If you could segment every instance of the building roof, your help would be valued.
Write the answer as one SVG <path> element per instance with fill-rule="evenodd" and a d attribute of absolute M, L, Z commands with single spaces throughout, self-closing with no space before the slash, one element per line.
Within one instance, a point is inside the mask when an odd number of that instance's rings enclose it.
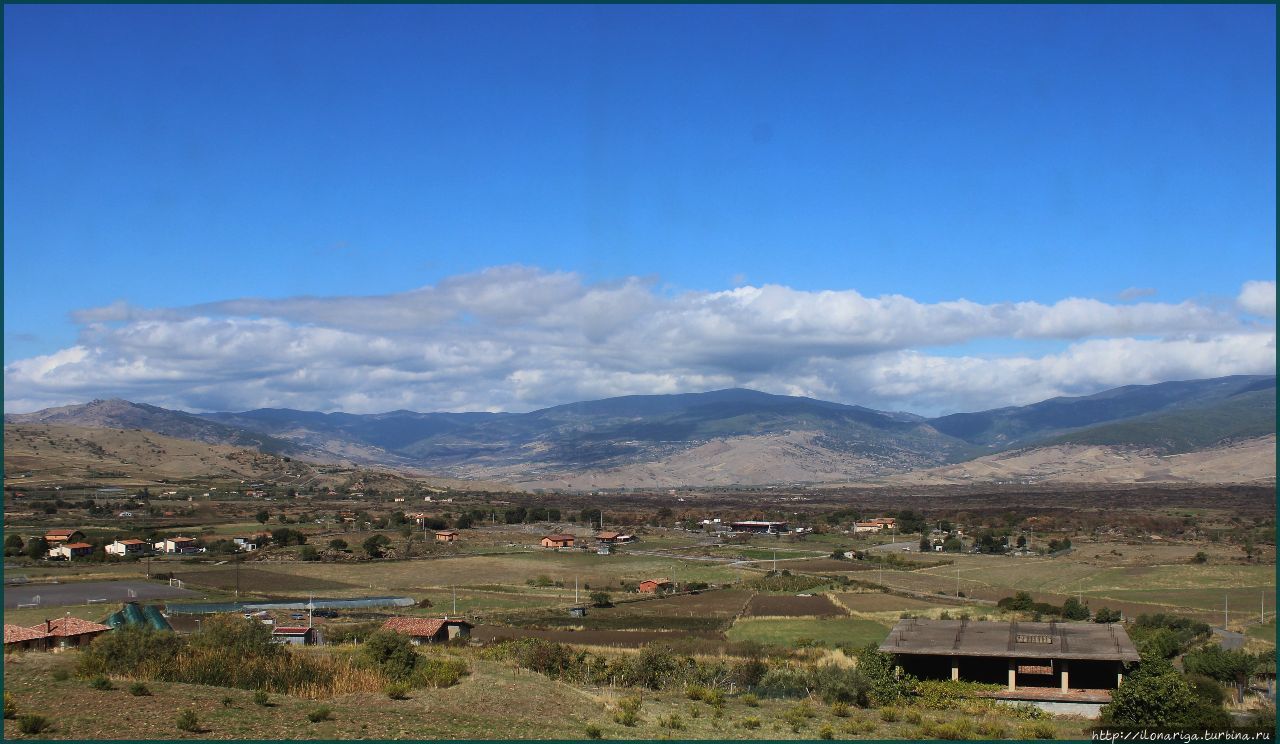
<path fill-rule="evenodd" d="M 45 532 L 46 537 L 53 536 L 59 536 L 68 537 L 81 531 L 74 529 L 50 529 Z"/>
<path fill-rule="evenodd" d="M 622 536 L 621 533 L 613 531 L 602 531 L 597 534 L 597 538 L 605 540 L 616 539 Z"/>
<path fill-rule="evenodd" d="M 896 654 L 923 655 L 972 656 L 1011 658 L 1140 661 L 1139 653 L 1123 628 L 1114 624 L 1037 622 L 1013 622 L 950 620 L 904 619 L 899 621 L 879 647 L 881 651 Z"/>
<path fill-rule="evenodd" d="M 733 525 L 764 526 L 784 525 L 788 523 L 784 521 L 772 521 L 750 520 L 746 520 L 742 521 L 735 521 L 730 523 Z"/>
<path fill-rule="evenodd" d="M 417 637 L 428 637 L 436 635 L 445 625 L 464 625 L 468 627 L 475 627 L 470 623 L 462 619 L 397 617 L 387 620 L 381 628 Z"/>
<path fill-rule="evenodd" d="M 642 584 L 646 583 L 663 584 L 668 584 L 672 583 L 670 579 L 666 578 L 656 578 L 652 579 L 648 579 L 641 582 Z"/>
<path fill-rule="evenodd" d="M 73 617 L 63 617 L 55 620 L 47 621 L 38 625 L 31 626 L 30 630 L 42 632 L 49 636 L 60 637 L 73 636 L 110 630 L 110 626 L 92 622 Z"/>
<path fill-rule="evenodd" d="M 121 544 L 147 544 L 146 541 L 131 538 L 131 539 L 119 540 L 115 541 Z"/>
<path fill-rule="evenodd" d="M 4 644 L 14 643 L 40 639 L 48 636 L 41 625 L 39 630 L 33 628 L 27 628 L 16 625 L 4 624 Z"/>
<path fill-rule="evenodd" d="M 304 635 L 313 630 L 312 628 L 297 626 L 278 626 L 273 628 L 272 633 L 274 635 Z"/>
<path fill-rule="evenodd" d="M 454 530 L 442 530 L 435 533 L 437 535 L 443 535 L 447 536 L 452 535 L 458 535 L 459 533 Z"/>
<path fill-rule="evenodd" d="M 92 549 L 93 546 L 91 544 L 80 542 L 75 543 L 70 543 L 62 546 L 69 549 Z"/>
<path fill-rule="evenodd" d="M 556 541 L 572 540 L 576 539 L 574 535 L 570 534 L 551 534 L 542 539 L 546 539 Z"/>
<path fill-rule="evenodd" d="M 167 541 L 174 542 L 194 542 L 194 538 L 181 536 L 177 536 L 175 537 L 167 538 Z"/>

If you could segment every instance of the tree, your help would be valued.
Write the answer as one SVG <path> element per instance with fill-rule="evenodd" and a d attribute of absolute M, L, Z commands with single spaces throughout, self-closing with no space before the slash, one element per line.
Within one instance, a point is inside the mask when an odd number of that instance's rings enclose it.
<path fill-rule="evenodd" d="M 922 552 L 928 552 L 932 550 L 932 545 L 930 540 L 927 535 L 923 535 L 920 540 L 919 545 L 919 550 Z"/>
<path fill-rule="evenodd" d="M 381 557 L 383 552 L 383 548 L 390 544 L 390 539 L 383 535 L 372 535 L 363 542 L 362 546 L 365 551 L 370 557 L 375 558 Z"/>
<path fill-rule="evenodd" d="M 1208 558 L 1207 554 L 1203 551 L 1198 551 L 1195 555 L 1192 560 L 1195 563 L 1199 564 L 1203 564 L 1207 562 Z"/>
<path fill-rule="evenodd" d="M 468 514 L 462 514 L 457 519 L 455 523 L 455 529 L 468 529 L 473 525 L 474 519 Z"/>
<path fill-rule="evenodd" d="M 319 560 L 319 554 L 315 547 L 310 545 L 305 545 L 301 550 L 299 554 L 300 559 L 304 561 L 314 561 Z"/>
<path fill-rule="evenodd" d="M 15 534 L 11 534 L 4 540 L 4 556 L 16 556 L 22 553 L 24 545 L 23 541 L 19 535 Z"/>
<path fill-rule="evenodd" d="M 1088 620 L 1090 616 L 1090 612 L 1087 606 L 1083 605 L 1076 597 L 1069 597 L 1064 603 L 1062 609 L 1062 614 L 1065 619 L 1072 620 Z"/>
<path fill-rule="evenodd" d="M 1016 547 L 1020 548 L 1025 548 L 1027 544 L 1027 540 L 1025 535 L 1019 535 L 1016 541 Z"/>
<path fill-rule="evenodd" d="M 329 547 L 336 550 L 346 550 L 348 547 L 348 543 L 342 539 L 338 538 L 330 541 L 329 543 Z"/>
<path fill-rule="evenodd" d="M 36 559 L 46 557 L 48 550 L 48 544 L 43 536 L 38 536 L 33 538 L 26 543 L 25 553 L 28 557 Z"/>
<path fill-rule="evenodd" d="M 1189 653 L 1183 657 L 1184 668 L 1189 673 L 1201 674 L 1221 682 L 1235 684 L 1242 692 L 1257 667 L 1257 658 L 1241 650 L 1223 650 L 1221 646 L 1210 646 L 1204 649 Z"/>
<path fill-rule="evenodd" d="M 843 547 L 837 547 L 833 552 L 831 556 L 834 560 L 845 560 L 847 557 L 847 549 Z"/>
<path fill-rule="evenodd" d="M 1140 671 L 1148 666 L 1145 659 L 1139 672 L 1127 676 L 1118 688 L 1113 691 L 1111 703 L 1102 708 L 1103 721 L 1121 725 L 1134 726 L 1171 727 L 1178 725 L 1196 700 L 1186 680 L 1166 663 L 1156 671 Z"/>
<path fill-rule="evenodd" d="M 1120 622 L 1123 616 L 1121 610 L 1115 610 L 1103 607 L 1096 611 L 1094 619 L 1095 623 L 1111 623 Z"/>
<path fill-rule="evenodd" d="M 268 510 L 263 509 L 256 512 L 255 518 L 260 524 L 264 524 L 268 521 L 270 516 Z"/>
<path fill-rule="evenodd" d="M 611 597 L 609 593 L 602 591 L 592 591 L 589 596 L 593 606 L 602 608 L 612 606 Z"/>

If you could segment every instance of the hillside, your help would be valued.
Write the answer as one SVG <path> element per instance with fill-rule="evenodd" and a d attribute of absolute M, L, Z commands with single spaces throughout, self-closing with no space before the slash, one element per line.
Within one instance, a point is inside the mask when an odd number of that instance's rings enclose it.
<path fill-rule="evenodd" d="M 502 484 L 467 482 L 412 473 L 356 468 L 329 467 L 252 450 L 169 437 L 138 429 L 127 430 L 42 424 L 6 424 L 4 428 L 4 454 L 5 484 L 32 487 L 69 483 L 120 486 L 141 486 L 192 480 L 260 481 L 285 486 L 341 489 L 357 480 L 387 493 L 428 488 L 466 487 L 505 490 Z"/>
<path fill-rule="evenodd" d="M 1102 445 L 1065 444 L 1025 449 L 986 456 L 964 463 L 891 476 L 887 481 L 895 484 L 936 485 L 987 482 L 1100 484 L 1149 483 L 1274 483 L 1276 476 L 1276 438 L 1273 434 L 1204 450 L 1173 455 L 1161 455 L 1149 450 Z"/>
<path fill-rule="evenodd" d="M 453 478 L 497 480 L 526 487 L 642 487 L 818 482 L 876 479 L 972 461 L 996 453 L 1044 449 L 1028 477 L 1042 477 L 1051 464 L 1085 479 L 1092 455 L 1079 457 L 1089 447 L 1157 456 L 1217 449 L 1275 433 L 1275 376 L 1235 377 L 1116 388 L 1088 396 L 1056 398 L 1029 405 L 932 418 L 799 397 L 736 389 L 675 395 L 628 396 L 567 404 L 525 413 L 421 413 L 402 411 L 364 415 L 269 409 L 232 413 L 193 414 L 115 400 L 6 417 L 6 424 L 61 423 L 90 427 L 136 428 L 219 445 L 250 446 L 270 453 L 300 455 L 316 461 L 397 469 Z M 958 477 L 1004 478 L 1002 467 L 976 466 Z M 1231 479 L 1245 475 L 1223 472 L 1220 477 Z"/>

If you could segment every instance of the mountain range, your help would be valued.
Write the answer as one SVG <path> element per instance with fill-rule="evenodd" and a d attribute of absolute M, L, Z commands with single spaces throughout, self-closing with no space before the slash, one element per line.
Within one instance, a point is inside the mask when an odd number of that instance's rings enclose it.
<path fill-rule="evenodd" d="M 283 409 L 194 414 L 120 400 L 106 400 L 5 416 L 6 424 L 39 424 L 145 430 L 171 437 L 332 462 L 400 468 L 455 477 L 501 480 L 529 487 L 582 487 L 708 485 L 843 481 L 878 478 L 1030 450 L 1097 447 L 1161 457 L 1213 450 L 1275 434 L 1275 376 L 1235 376 L 1117 388 L 1086 396 L 1054 398 L 1029 405 L 929 418 L 807 398 L 735 389 L 690 394 L 629 396 L 566 404 L 525 413 L 421 413 L 401 410 L 378 414 L 324 413 Z"/>

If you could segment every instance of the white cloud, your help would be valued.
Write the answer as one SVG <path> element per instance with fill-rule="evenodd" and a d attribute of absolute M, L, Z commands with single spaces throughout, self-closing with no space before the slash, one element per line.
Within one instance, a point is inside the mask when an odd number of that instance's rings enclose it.
<path fill-rule="evenodd" d="M 1123 301 L 1129 301 L 1145 297 L 1153 296 L 1157 294 L 1157 290 L 1153 288 L 1130 287 L 1121 291 L 1118 295 L 1119 299 Z"/>
<path fill-rule="evenodd" d="M 852 290 L 802 291 L 778 285 L 744 286 L 721 292 L 664 293 L 653 277 L 589 284 L 576 274 L 505 265 L 407 292 L 365 297 L 241 298 L 191 307 L 146 309 L 120 302 L 74 314 L 83 327 L 77 346 L 5 366 L 6 411 L 20 411 L 110 395 L 194 410 L 233 410 L 270 406 L 367 412 L 405 408 L 417 410 L 524 410 L 568 401 L 627 394 L 682 392 L 739 386 L 926 413 L 1024 403 L 1060 394 L 1081 394 L 1116 385 L 1229 374 L 1274 372 L 1274 327 L 1193 302 L 1112 304 L 1089 298 L 984 304 L 962 299 L 927 304 L 898 294 L 871 298 Z M 1255 316 L 1274 317 L 1274 282 L 1248 282 L 1238 298 L 1239 307 Z M 1003 339 L 1013 352 L 999 358 L 926 354 L 921 349 L 944 349 L 982 339 Z M 1065 350 L 1050 354 L 1017 353 L 1024 341 L 1067 341 Z"/>
<path fill-rule="evenodd" d="M 1257 316 L 1274 319 L 1276 315 L 1276 281 L 1249 281 L 1244 284 L 1237 300 L 1238 306 L 1244 311 Z"/>

